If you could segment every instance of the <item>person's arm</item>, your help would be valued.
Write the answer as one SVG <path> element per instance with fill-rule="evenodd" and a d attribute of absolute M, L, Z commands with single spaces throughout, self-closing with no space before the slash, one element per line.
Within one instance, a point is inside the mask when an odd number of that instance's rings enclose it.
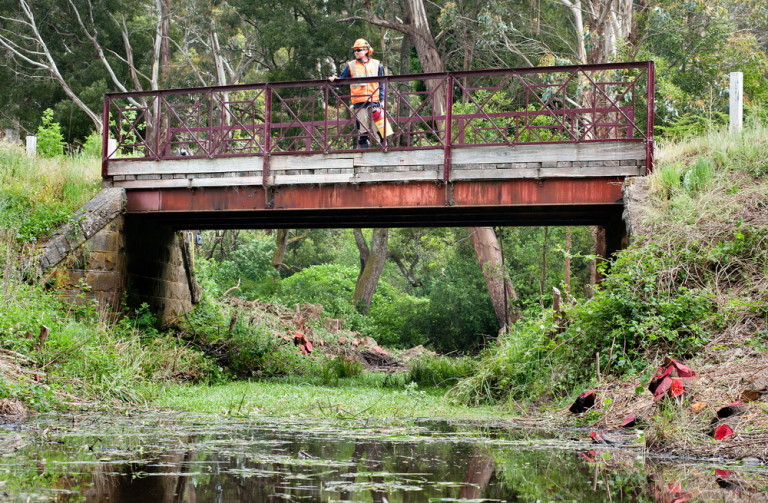
<path fill-rule="evenodd" d="M 347 63 L 341 73 L 338 77 L 334 76 L 328 78 L 332 82 L 333 82 L 338 79 L 343 79 L 350 78 L 351 76 L 351 72 L 349 66 Z"/>
<path fill-rule="evenodd" d="M 379 92 L 379 100 L 382 105 L 385 101 L 386 90 L 386 86 L 383 82 L 378 86 L 380 87 Z M 384 76 L 385 74 L 383 64 L 379 63 L 379 70 L 378 75 L 380 76 Z"/>

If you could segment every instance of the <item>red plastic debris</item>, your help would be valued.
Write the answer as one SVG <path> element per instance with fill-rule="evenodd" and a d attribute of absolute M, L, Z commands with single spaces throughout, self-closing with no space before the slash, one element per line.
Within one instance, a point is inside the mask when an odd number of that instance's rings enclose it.
<path fill-rule="evenodd" d="M 643 420 L 637 416 L 633 412 L 625 416 L 620 426 L 622 428 L 630 428 L 638 425 Z"/>
<path fill-rule="evenodd" d="M 578 455 L 586 461 L 589 462 L 595 462 L 596 460 L 596 451 L 594 450 L 589 450 L 591 451 L 583 452 L 578 452 Z"/>
<path fill-rule="evenodd" d="M 729 438 L 733 436 L 734 432 L 732 428 L 726 424 L 722 424 L 717 427 L 714 432 L 714 438 L 717 440 L 724 440 Z"/>
<path fill-rule="evenodd" d="M 730 477 L 733 473 L 733 472 L 729 470 L 715 469 L 715 474 L 717 477 L 726 478 Z"/>
<path fill-rule="evenodd" d="M 668 393 L 670 397 L 676 398 L 683 395 L 685 391 L 683 383 L 681 379 L 677 378 L 678 379 L 673 379 Z"/>
<path fill-rule="evenodd" d="M 347 342 L 347 339 L 343 337 L 339 337 L 338 340 L 339 343 L 343 343 L 342 344 Z"/>
<path fill-rule="evenodd" d="M 718 410 L 717 413 L 717 418 L 722 419 L 744 413 L 746 410 L 746 408 L 741 401 L 737 401 Z"/>
<path fill-rule="evenodd" d="M 650 381 L 648 388 L 654 395 L 654 401 L 657 401 L 668 395 L 672 397 L 677 397 L 682 395 L 685 391 L 683 380 L 695 377 L 696 373 L 689 367 L 671 358 L 665 358 L 664 362 L 659 368 Z"/>
<path fill-rule="evenodd" d="M 596 397 L 596 390 L 588 390 L 590 391 L 583 392 L 574 402 L 569 408 L 569 411 L 572 413 L 579 414 L 584 412 L 593 407 L 595 403 Z"/>
<path fill-rule="evenodd" d="M 372 350 L 377 353 L 385 356 L 389 356 L 389 353 L 378 345 L 372 347 Z"/>
<path fill-rule="evenodd" d="M 300 352 L 306 355 L 312 352 L 313 346 L 311 342 L 306 337 L 303 333 L 299 332 L 295 332 L 293 338 L 294 344 L 299 347 Z"/>

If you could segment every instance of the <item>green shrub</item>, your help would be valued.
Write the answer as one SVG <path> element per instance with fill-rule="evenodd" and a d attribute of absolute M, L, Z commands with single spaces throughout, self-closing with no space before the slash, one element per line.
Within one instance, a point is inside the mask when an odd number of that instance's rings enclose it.
<path fill-rule="evenodd" d="M 54 157 L 63 155 L 65 144 L 59 123 L 53 120 L 53 110 L 47 108 L 43 113 L 42 122 L 37 131 L 37 155 L 41 157 Z"/>
<path fill-rule="evenodd" d="M 444 265 L 442 272 L 433 279 L 428 294 L 429 304 L 425 306 L 425 314 L 414 321 L 415 328 L 428 336 L 429 344 L 439 351 L 444 352 L 459 350 L 465 351 L 475 349 L 484 345 L 487 339 L 498 331 L 498 325 L 481 271 L 474 256 L 465 256 L 455 255 L 452 260 Z"/>
<path fill-rule="evenodd" d="M 80 152 L 82 156 L 93 158 L 101 158 L 102 154 L 102 135 L 97 132 L 94 132 L 88 136 L 83 144 L 82 148 Z"/>
<path fill-rule="evenodd" d="M 352 267 L 326 264 L 310 267 L 281 281 L 279 292 L 279 300 L 289 306 L 304 303 L 319 304 L 323 306 L 323 314 L 328 317 L 343 318 L 350 329 L 375 338 L 379 343 L 400 346 L 420 344 L 425 338 L 418 322 L 428 301 L 410 296 L 399 291 L 384 281 L 379 282 L 373 298 L 369 316 L 364 316 L 357 311 L 351 301 L 357 278 L 357 270 Z"/>
<path fill-rule="evenodd" d="M 276 288 L 277 272 L 271 265 L 271 261 L 275 248 L 274 239 L 266 235 L 257 235 L 246 240 L 235 250 L 228 255 L 227 259 L 219 262 L 214 262 L 209 268 L 210 277 L 218 286 L 218 291 L 224 291 L 239 284 L 239 288 L 233 293 L 239 297 L 251 300 L 257 298 L 264 298 L 273 294 Z"/>
<path fill-rule="evenodd" d="M 322 382 L 325 385 L 337 385 L 340 379 L 359 376 L 362 372 L 362 364 L 359 362 L 343 354 L 339 354 L 334 358 L 325 361 L 320 369 Z"/>
<path fill-rule="evenodd" d="M 476 370 L 475 361 L 468 357 L 455 358 L 447 357 L 422 356 L 417 359 L 411 364 L 407 379 L 418 384 L 420 386 L 433 386 L 438 387 L 453 386 L 458 380 L 466 378 L 472 375 Z"/>

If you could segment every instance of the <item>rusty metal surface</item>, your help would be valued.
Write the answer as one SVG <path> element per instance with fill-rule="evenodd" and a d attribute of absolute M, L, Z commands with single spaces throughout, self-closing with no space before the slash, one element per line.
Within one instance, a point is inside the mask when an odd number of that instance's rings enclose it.
<path fill-rule="evenodd" d="M 386 140 L 373 139 L 376 147 L 383 150 L 444 149 L 446 161 L 451 159 L 451 148 L 472 146 L 627 141 L 645 142 L 652 158 L 653 122 L 653 62 L 513 69 L 379 77 L 357 80 L 375 82 L 388 86 L 383 106 L 396 132 Z M 356 132 L 345 81 L 337 81 L 336 85 L 325 80 L 107 94 L 104 106 L 104 124 L 113 124 L 104 136 L 117 139 L 117 150 L 104 153 L 106 177 L 109 159 L 143 159 L 206 158 L 264 154 L 265 178 L 269 168 L 269 155 L 343 152 L 352 149 Z M 426 80 L 435 80 L 441 92 L 419 91 Z"/>
<path fill-rule="evenodd" d="M 127 210 L 129 214 L 151 213 L 168 224 L 178 228 L 248 228 L 378 226 L 525 225 L 605 225 L 619 218 L 622 208 L 620 179 L 553 179 L 544 181 L 522 180 L 483 182 L 462 182 L 449 185 L 416 182 L 403 184 L 295 186 L 269 191 L 260 187 L 146 190 L 128 190 Z"/>

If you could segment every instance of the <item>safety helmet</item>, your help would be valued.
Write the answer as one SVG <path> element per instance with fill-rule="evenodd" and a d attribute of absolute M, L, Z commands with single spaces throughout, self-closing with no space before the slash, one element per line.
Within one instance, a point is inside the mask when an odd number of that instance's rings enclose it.
<path fill-rule="evenodd" d="M 368 42 L 364 39 L 361 38 L 356 40 L 351 48 L 353 49 L 360 48 L 364 48 L 368 49 L 368 54 L 369 56 L 373 54 L 373 49 Z"/>

